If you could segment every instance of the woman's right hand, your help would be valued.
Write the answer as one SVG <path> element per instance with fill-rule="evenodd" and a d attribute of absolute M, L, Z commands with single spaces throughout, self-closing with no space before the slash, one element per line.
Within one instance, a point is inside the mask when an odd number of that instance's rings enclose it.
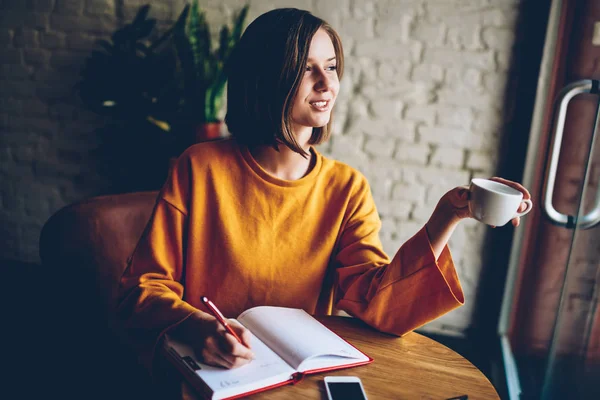
<path fill-rule="evenodd" d="M 239 343 L 233 335 L 229 334 L 216 318 L 209 314 L 199 311 L 197 311 L 179 325 L 173 331 L 173 336 L 192 346 L 199 360 L 206 364 L 228 368 L 237 368 L 250 362 L 254 357 L 250 347 L 250 332 L 236 321 L 228 320 L 229 325 L 241 339 L 243 343 Z"/>

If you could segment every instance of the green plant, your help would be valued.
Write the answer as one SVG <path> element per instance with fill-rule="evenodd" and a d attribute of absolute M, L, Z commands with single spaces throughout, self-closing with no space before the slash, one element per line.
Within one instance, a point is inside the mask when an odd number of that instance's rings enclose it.
<path fill-rule="evenodd" d="M 149 132 L 163 134 L 168 131 L 167 136 L 151 139 L 168 144 L 168 149 L 163 150 L 171 156 L 176 156 L 187 147 L 197 141 L 195 129 L 206 122 L 218 122 L 224 103 L 224 94 L 227 77 L 224 67 L 233 49 L 240 39 L 249 6 L 245 5 L 234 18 L 232 25 L 225 25 L 221 27 L 217 46 L 213 47 L 205 12 L 200 9 L 197 0 L 193 0 L 191 4 L 186 5 L 175 22 L 166 32 L 154 39 L 152 34 L 157 20 L 148 17 L 150 5 L 141 6 L 132 22 L 115 31 L 109 40 L 97 40 L 97 47 L 86 60 L 77 87 L 80 97 L 87 107 L 97 113 L 114 117 L 123 125 L 123 132 L 130 132 L 129 140 L 139 143 L 139 135 Z M 152 129 L 146 129 L 146 123 L 152 124 Z M 121 136 L 121 142 L 125 143 L 125 138 Z"/>
<path fill-rule="evenodd" d="M 183 78 L 183 96 L 184 108 L 190 117 L 195 116 L 198 123 L 211 122 L 216 122 L 220 120 L 219 115 L 224 103 L 224 92 L 227 79 L 226 72 L 224 67 L 232 51 L 239 41 L 241 36 L 249 8 L 247 3 L 233 19 L 232 26 L 224 25 L 221 28 L 217 47 L 213 49 L 209 26 L 207 22 L 205 12 L 198 6 L 198 0 L 193 0 L 192 4 L 186 6 L 174 28 L 173 33 Z"/>
<path fill-rule="evenodd" d="M 137 119 L 147 120 L 164 130 L 169 130 L 169 125 L 164 121 L 171 118 L 177 112 L 179 92 L 176 83 L 176 62 L 172 47 L 168 46 L 174 28 L 170 29 L 153 42 L 149 39 L 157 20 L 147 17 L 151 6 L 145 5 L 140 8 L 133 21 L 113 33 L 110 40 L 97 40 L 99 49 L 92 51 L 91 56 L 86 59 L 78 86 L 79 94 L 84 104 L 95 112 L 128 120 Z"/>

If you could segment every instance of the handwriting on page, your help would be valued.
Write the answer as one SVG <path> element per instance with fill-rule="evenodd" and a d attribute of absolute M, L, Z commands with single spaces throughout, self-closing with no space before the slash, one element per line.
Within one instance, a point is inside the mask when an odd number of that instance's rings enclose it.
<path fill-rule="evenodd" d="M 251 371 L 255 368 L 262 369 L 268 369 L 281 364 L 279 361 L 265 362 L 259 362 L 253 361 L 247 365 L 249 367 L 244 369 L 247 371 Z M 226 388 L 232 386 L 238 385 L 242 382 L 238 379 L 236 380 L 222 380 L 218 385 L 222 388 Z M 244 374 L 244 378 L 247 378 L 249 376 L 246 374 Z M 255 374 L 251 374 L 250 377 L 256 376 Z"/>
<path fill-rule="evenodd" d="M 274 362 L 264 362 L 259 364 L 258 367 L 259 368 L 268 368 L 272 366 L 280 364 L 279 360 Z"/>
<path fill-rule="evenodd" d="M 234 385 L 238 385 L 240 382 L 239 380 L 231 381 L 227 380 L 225 380 L 220 382 L 220 387 L 222 388 L 226 388 Z"/>

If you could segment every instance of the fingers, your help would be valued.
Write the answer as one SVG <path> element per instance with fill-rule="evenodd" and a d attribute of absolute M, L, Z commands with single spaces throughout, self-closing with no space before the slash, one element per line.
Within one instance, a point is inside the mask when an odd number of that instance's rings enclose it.
<path fill-rule="evenodd" d="M 449 195 L 449 199 L 454 206 L 458 208 L 462 208 L 467 206 L 470 196 L 470 192 L 468 187 L 460 186 L 453 189 L 446 194 Z"/>
<path fill-rule="evenodd" d="M 503 178 L 497 177 L 493 177 L 489 179 L 506 185 L 514 188 L 514 189 L 518 190 L 523 193 L 523 199 L 530 199 L 531 197 L 530 193 L 529 192 L 525 187 L 518 183 Z"/>
<path fill-rule="evenodd" d="M 218 343 L 215 342 L 218 340 L 208 340 L 205 346 L 201 352 L 200 356 L 204 363 L 211 365 L 227 368 L 236 368 L 249 363 L 253 358 L 253 354 L 246 347 L 242 345 L 234 338 L 235 344 L 232 352 L 222 350 Z"/>
<path fill-rule="evenodd" d="M 457 187 L 458 196 L 463 200 L 468 201 L 470 197 L 470 191 L 468 186 L 461 186 Z"/>
<path fill-rule="evenodd" d="M 226 342 L 222 347 L 223 352 L 228 356 L 236 358 L 241 358 L 249 361 L 253 359 L 254 355 L 252 351 L 247 347 L 243 344 L 238 342 L 232 335 L 226 334 L 225 338 Z"/>
<path fill-rule="evenodd" d="M 519 204 L 518 213 L 523 212 L 527 209 L 528 205 L 527 203 L 523 202 L 521 202 L 520 206 Z"/>
<path fill-rule="evenodd" d="M 450 194 L 449 199 L 453 209 L 452 212 L 460 219 L 470 218 L 470 211 L 468 206 L 469 204 L 470 192 L 468 187 L 460 186 L 450 191 L 449 194 Z"/>
<path fill-rule="evenodd" d="M 236 338 L 219 325 L 214 334 L 206 338 L 199 356 L 207 364 L 227 368 L 236 368 L 246 364 L 254 359 L 254 353 L 246 346 L 250 344 L 251 337 L 248 331 L 240 325 L 234 325 L 236 321 L 229 321 L 228 323 L 236 333 L 241 336 L 242 340 L 245 344 L 240 343 Z"/>
<path fill-rule="evenodd" d="M 229 320 L 228 322 L 231 327 L 242 340 L 242 344 L 249 349 L 251 348 L 251 342 L 250 344 L 251 336 L 250 331 L 236 321 L 234 320 Z"/>
<path fill-rule="evenodd" d="M 221 352 L 214 354 L 215 358 L 221 366 L 228 368 L 236 368 L 246 364 L 252 361 L 253 357 L 247 357 L 247 354 L 240 354 L 243 352 L 238 352 L 238 349 L 234 349 L 232 353 Z M 243 349 L 246 348 L 238 343 L 238 346 Z"/>
<path fill-rule="evenodd" d="M 203 351 L 201 355 L 202 361 L 206 364 L 229 369 L 236 368 L 248 364 L 251 360 L 241 358 L 219 353 L 211 353 L 207 351 Z"/>

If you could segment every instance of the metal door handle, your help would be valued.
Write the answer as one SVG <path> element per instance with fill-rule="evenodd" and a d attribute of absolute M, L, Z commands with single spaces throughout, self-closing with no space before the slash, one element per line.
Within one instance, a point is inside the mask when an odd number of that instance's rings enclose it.
<path fill-rule="evenodd" d="M 596 196 L 596 205 L 593 210 L 587 214 L 582 216 L 577 220 L 576 216 L 566 215 L 561 213 L 555 209 L 552 203 L 555 182 L 565 123 L 568 104 L 574 96 L 584 93 L 600 94 L 600 81 L 586 79 L 573 82 L 562 89 L 557 98 L 557 116 L 556 127 L 549 152 L 550 156 L 549 162 L 544 182 L 544 187 L 542 191 L 542 208 L 545 214 L 554 224 L 570 228 L 578 227 L 582 229 L 589 229 L 600 223 L 600 192 Z M 592 159 L 595 137 L 600 124 L 600 107 L 598 107 L 594 125 L 594 130 L 591 137 L 586 171 L 588 171 Z M 584 186 L 587 178 L 584 176 Z"/>

